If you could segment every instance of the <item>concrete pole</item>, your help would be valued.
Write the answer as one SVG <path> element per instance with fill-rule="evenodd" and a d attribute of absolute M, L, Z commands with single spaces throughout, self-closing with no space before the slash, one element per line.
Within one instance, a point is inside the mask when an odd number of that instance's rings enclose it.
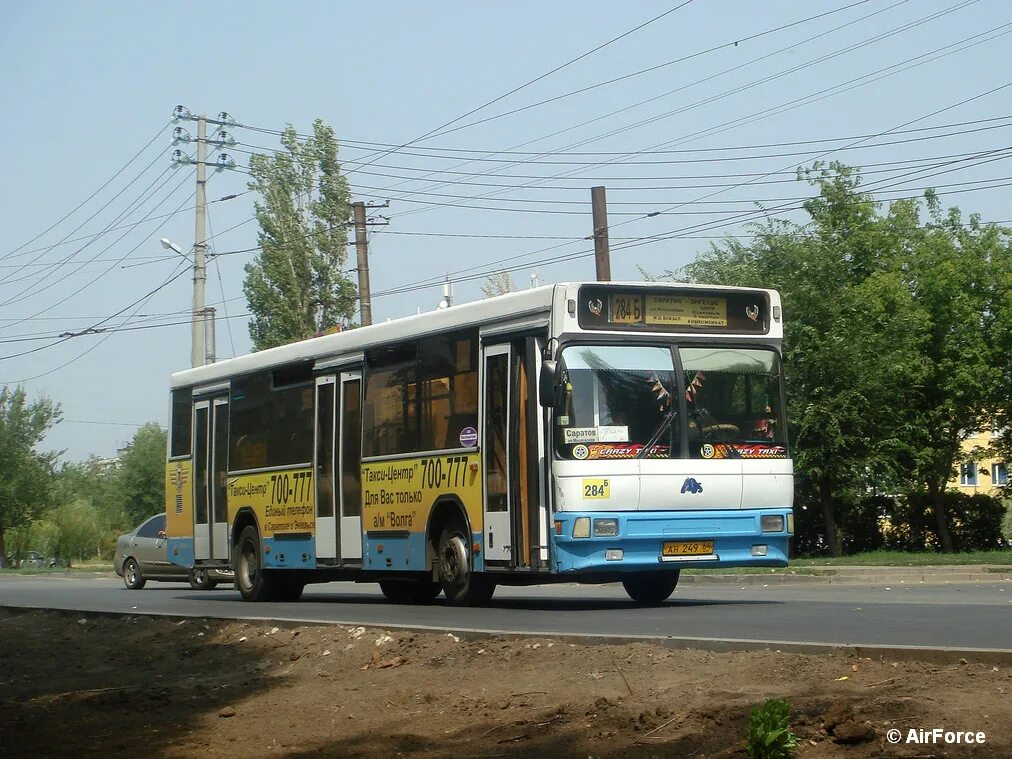
<path fill-rule="evenodd" d="M 611 281 L 609 244 L 608 237 L 608 227 L 605 186 L 596 186 L 591 188 L 592 195 L 593 233 L 595 252 L 596 275 L 597 281 Z"/>
<path fill-rule="evenodd" d="M 369 279 L 368 248 L 366 222 L 366 210 L 364 202 L 357 202 L 352 204 L 354 215 L 360 307 L 360 316 L 361 326 L 368 326 L 372 324 L 370 284 Z"/>
<path fill-rule="evenodd" d="M 198 118 L 197 153 L 196 215 L 195 226 L 193 292 L 191 366 L 195 367 L 205 365 L 205 320 L 206 250 L 205 225 L 206 213 L 206 116 L 202 113 Z"/>

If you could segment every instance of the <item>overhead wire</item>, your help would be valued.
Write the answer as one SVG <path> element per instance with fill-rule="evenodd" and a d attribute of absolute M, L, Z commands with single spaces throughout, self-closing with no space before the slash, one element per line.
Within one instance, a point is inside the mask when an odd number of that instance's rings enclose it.
<path fill-rule="evenodd" d="M 671 95 L 741 69 L 749 68 L 761 61 L 789 51 L 794 51 L 799 47 L 896 7 L 903 4 L 907 0 L 900 0 L 891 5 L 864 15 L 773 51 L 750 59 L 744 62 L 647 99 L 606 113 L 536 138 L 530 139 L 512 146 L 509 151 L 564 134 L 603 120 L 610 120 L 619 114 Z M 554 149 L 547 149 L 536 155 L 536 160 L 591 143 L 639 126 L 635 124 L 624 128 L 582 139 Z M 676 110 L 682 112 L 747 89 L 751 86 L 757 86 L 757 81 L 748 85 L 730 90 Z M 416 179 L 420 181 L 425 178 L 438 176 L 441 170 L 437 170 Z M 452 168 L 459 168 L 467 165 L 477 159 L 472 159 L 455 164 Z M 508 168 L 519 163 L 512 160 L 504 163 L 501 168 Z M 434 189 L 442 183 L 436 179 L 436 184 L 428 186 L 422 189 Z M 772 77 L 782 76 L 793 72 L 795 67 Z M 414 209 L 403 215 L 421 212 L 423 209 Z M 800 67 L 815 65 L 811 60 Z M 393 185 L 391 190 L 406 183 L 402 182 Z M 835 55 L 839 55 L 849 51 L 837 51 Z M 498 152 L 490 154 L 490 157 L 497 156 Z M 975 2 L 978 0 L 963 0 L 967 2 Z M 824 55 L 818 62 L 826 59 Z"/>
<path fill-rule="evenodd" d="M 696 133 L 691 133 L 650 147 L 651 150 L 668 147 L 737 127 L 819 101 L 868 84 L 899 72 L 903 67 L 912 68 L 932 61 L 921 59 L 977 38 L 970 46 L 989 41 L 977 39 L 984 34 L 990 34 L 993 30 L 975 35 L 900 62 L 809 94 L 751 114 L 734 119 Z M 848 52 L 852 52 L 860 47 L 882 39 L 938 18 L 942 10 L 875 36 L 871 38 L 824 55 L 815 60 L 800 64 L 772 75 L 767 76 L 716 95 L 683 106 L 651 119 L 650 123 L 711 102 L 715 99 L 738 93 L 814 64 Z M 565 149 L 580 146 L 644 125 L 647 121 L 641 121 L 636 124 L 620 128 L 565 146 Z M 585 173 L 587 169 L 583 168 L 555 174 L 545 180 L 534 180 L 517 186 L 522 188 L 536 186 L 541 182 L 551 179 Z M 945 13 L 951 13 L 979 0 L 965 0 L 944 10 Z M 623 158 L 619 157 L 593 164 L 599 166 L 628 163 Z M 484 199 L 510 190 L 501 190 L 481 194 L 474 197 Z M 394 215 L 390 218 L 396 218 L 420 212 L 424 209 L 418 208 Z M 398 200 L 404 199 L 393 196 L 386 196 Z M 952 49 L 948 54 L 961 51 Z M 545 155 L 549 155 L 551 151 L 546 151 Z M 426 190 L 434 188 L 426 186 Z M 848 89 L 841 89 L 851 85 Z"/>
<path fill-rule="evenodd" d="M 149 148 L 164 132 L 171 124 L 171 120 L 160 127 L 153 137 L 106 181 L 69 212 L 31 239 L 12 250 L 0 256 L 0 260 L 12 256 L 28 245 L 32 244 L 65 221 L 90 201 L 110 184 Z"/>
<path fill-rule="evenodd" d="M 635 247 L 662 239 L 671 239 L 681 233 L 707 230 L 731 223 L 742 223 L 766 216 L 773 212 L 789 209 L 775 207 L 750 214 L 745 214 L 741 217 L 722 220 L 716 226 L 712 223 L 698 224 L 669 232 L 642 238 L 615 246 L 616 250 L 623 250 L 631 247 Z M 892 129 L 901 129 L 988 96 L 1012 86 L 1012 81 L 977 94 L 898 125 Z M 529 257 L 573 244 L 569 242 L 530 252 L 492 262 L 485 266 L 493 266 Z M 593 249 L 572 254 L 566 254 L 561 257 L 556 257 L 558 261 L 569 260 L 593 254 Z M 546 261 L 542 260 L 524 263 L 523 266 L 536 265 L 540 266 L 556 261 Z M 890 133 L 891 129 L 882 131 L 871 137 L 861 139 L 868 139 Z M 635 220 L 629 220 L 616 225 L 610 225 L 609 230 L 615 227 L 630 223 Z M 429 281 L 426 286 L 436 286 L 441 280 Z M 704 199 L 720 193 L 713 193 L 709 196 L 703 196 L 697 200 Z M 735 187 L 745 186 L 751 182 L 743 182 Z M 493 272 L 498 269 L 489 269 Z"/>

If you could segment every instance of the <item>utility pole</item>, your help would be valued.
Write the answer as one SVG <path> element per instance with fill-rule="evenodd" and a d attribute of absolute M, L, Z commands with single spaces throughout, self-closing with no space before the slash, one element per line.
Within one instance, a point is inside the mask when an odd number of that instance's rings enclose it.
<path fill-rule="evenodd" d="M 200 114 L 197 119 L 196 205 L 194 255 L 191 367 L 204 366 L 205 360 L 204 340 L 205 334 L 205 321 L 206 249 L 206 235 L 205 231 L 206 213 L 206 115 Z"/>
<path fill-rule="evenodd" d="M 360 306 L 360 316 L 361 326 L 368 326 L 372 324 L 371 301 L 371 295 L 369 279 L 368 250 L 366 223 L 366 204 L 360 201 L 352 204 L 354 219 Z"/>
<path fill-rule="evenodd" d="M 206 184 L 207 146 L 209 142 L 217 148 L 236 144 L 235 140 L 222 128 L 227 125 L 236 125 L 235 120 L 225 112 L 219 113 L 217 119 L 208 119 L 205 114 L 194 115 L 182 105 L 177 105 L 173 112 L 173 121 L 197 121 L 196 160 L 185 156 L 177 148 L 172 157 L 173 165 L 196 164 L 196 178 L 193 292 L 191 327 L 191 366 L 196 367 L 215 362 L 214 332 L 213 323 L 208 333 L 207 321 L 209 316 L 205 304 L 207 239 L 206 241 Z M 214 166 L 216 172 L 234 168 L 235 164 L 226 153 L 221 152 Z M 189 143 L 194 141 L 184 128 L 178 127 L 173 131 L 173 144 Z M 209 141 L 207 137 L 207 123 L 218 125 L 217 138 Z"/>
<path fill-rule="evenodd" d="M 366 212 L 372 209 L 389 207 L 389 200 L 382 203 L 374 202 L 365 203 L 360 201 L 352 204 L 355 234 L 360 307 L 360 316 L 361 326 L 368 326 L 372 324 L 371 299 L 369 272 L 367 226 L 386 226 L 389 222 L 388 218 L 378 214 L 374 217 L 367 217 Z"/>
<path fill-rule="evenodd" d="M 596 275 L 597 281 L 611 281 L 606 196 L 604 185 L 591 187 L 593 220 L 593 234 L 595 253 Z"/>

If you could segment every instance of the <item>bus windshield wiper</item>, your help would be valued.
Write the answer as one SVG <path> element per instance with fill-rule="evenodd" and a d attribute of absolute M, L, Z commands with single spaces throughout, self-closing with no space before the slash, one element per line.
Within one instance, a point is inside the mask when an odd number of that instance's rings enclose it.
<path fill-rule="evenodd" d="M 643 449 L 638 452 L 634 458 L 638 459 L 643 457 L 652 449 L 663 433 L 667 430 L 678 411 L 678 406 L 672 404 L 672 408 L 668 411 L 655 432 L 651 436 L 648 440 Z"/>

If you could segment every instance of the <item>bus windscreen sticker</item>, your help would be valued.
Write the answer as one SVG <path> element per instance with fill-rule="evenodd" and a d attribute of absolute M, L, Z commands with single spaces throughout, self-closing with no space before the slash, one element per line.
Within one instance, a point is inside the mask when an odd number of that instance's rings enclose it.
<path fill-rule="evenodd" d="M 570 427 L 564 429 L 564 441 L 566 444 L 583 443 L 593 443 L 598 441 L 598 428 L 594 427 L 588 427 L 582 428 Z"/>

